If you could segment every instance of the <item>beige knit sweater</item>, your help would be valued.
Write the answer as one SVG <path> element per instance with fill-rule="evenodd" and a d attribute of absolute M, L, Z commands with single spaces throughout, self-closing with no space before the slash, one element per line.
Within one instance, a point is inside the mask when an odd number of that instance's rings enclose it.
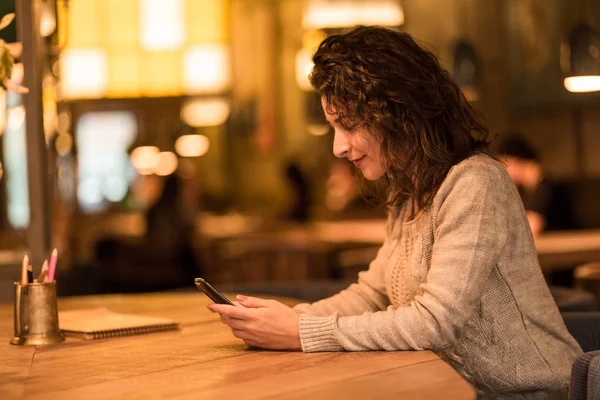
<path fill-rule="evenodd" d="M 300 314 L 300 337 L 303 351 L 432 350 L 450 364 L 477 388 L 481 397 L 532 398 L 566 398 L 572 361 L 581 353 L 580 347 L 567 331 L 540 270 L 532 236 L 520 198 L 502 164 L 484 155 L 476 155 L 453 167 L 436 195 L 432 206 L 409 221 L 411 201 L 391 212 L 388 220 L 386 240 L 368 270 L 360 273 L 358 282 L 335 296 L 310 304 L 300 304 L 294 308 Z"/>

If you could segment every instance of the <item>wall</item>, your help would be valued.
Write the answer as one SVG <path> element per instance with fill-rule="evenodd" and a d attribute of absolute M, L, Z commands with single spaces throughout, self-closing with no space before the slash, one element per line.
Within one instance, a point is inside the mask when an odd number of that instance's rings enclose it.
<path fill-rule="evenodd" d="M 295 55 L 301 47 L 304 32 L 301 25 L 303 0 L 231 0 L 232 90 L 232 119 L 227 129 L 204 132 L 211 136 L 213 146 L 208 155 L 197 161 L 197 166 L 207 186 L 243 211 L 253 210 L 277 214 L 289 204 L 291 193 L 286 186 L 282 170 L 284 163 L 291 159 L 297 161 L 313 182 L 314 204 L 321 204 L 331 153 L 332 135 L 317 137 L 307 134 L 305 111 L 306 94 L 298 88 L 295 79 Z M 545 169 L 553 176 L 568 179 L 581 175 L 592 177 L 600 176 L 600 158 L 594 154 L 600 150 L 600 103 L 595 96 L 571 96 L 564 103 L 542 104 L 529 103 L 525 106 L 515 101 L 515 65 L 522 61 L 518 52 L 531 45 L 520 41 L 526 26 L 544 26 L 535 13 L 540 1 L 553 9 L 543 14 L 552 16 L 555 25 L 546 36 L 549 41 L 538 44 L 538 51 L 547 50 L 554 73 L 541 75 L 541 83 L 556 86 L 561 77 L 557 70 L 559 38 L 578 17 L 576 12 L 566 8 L 568 0 L 416 0 L 403 0 L 406 23 L 402 29 L 433 50 L 447 69 L 450 65 L 452 44 L 459 38 L 466 37 L 472 41 L 481 58 L 483 75 L 481 99 L 474 105 L 483 111 L 492 132 L 523 131 L 540 150 Z M 167 114 L 176 119 L 178 111 L 178 98 L 172 108 L 150 113 L 144 125 L 150 129 L 158 128 L 152 121 Z M 519 24 L 517 30 L 514 15 L 518 7 Z M 573 98 L 586 100 L 569 103 Z M 599 10 L 594 11 L 583 14 L 595 15 Z M 584 153 L 578 157 L 578 148 Z"/>
<path fill-rule="evenodd" d="M 245 109 L 245 115 L 233 114 L 233 125 L 228 137 L 231 153 L 230 166 L 232 170 L 229 176 L 233 183 L 233 190 L 230 194 L 240 210 L 248 212 L 278 213 L 284 202 L 286 193 L 282 190 L 283 182 L 281 167 L 284 158 L 282 152 L 285 141 L 284 134 L 277 122 L 281 111 L 280 92 L 280 80 L 278 74 L 277 44 L 279 40 L 277 17 L 277 2 L 266 0 L 233 0 L 231 13 L 232 29 L 233 90 L 232 96 L 236 109 L 240 112 Z"/>

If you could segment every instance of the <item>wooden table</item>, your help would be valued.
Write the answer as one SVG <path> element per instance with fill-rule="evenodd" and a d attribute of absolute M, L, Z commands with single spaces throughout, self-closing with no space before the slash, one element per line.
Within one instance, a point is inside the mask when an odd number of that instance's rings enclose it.
<path fill-rule="evenodd" d="M 0 304 L 0 399 L 189 399 L 274 399 L 389 398 L 436 399 L 474 399 L 474 389 L 450 367 L 429 351 L 409 352 L 343 352 L 304 354 L 300 352 L 267 351 L 251 349 L 232 336 L 227 327 L 205 308 L 209 301 L 200 293 L 116 295 L 59 299 L 59 310 L 101 306 L 117 311 L 172 318 L 181 322 L 181 330 L 136 336 L 90 341 L 69 338 L 63 343 L 47 347 L 20 347 L 7 344 L 13 329 L 12 304 Z"/>

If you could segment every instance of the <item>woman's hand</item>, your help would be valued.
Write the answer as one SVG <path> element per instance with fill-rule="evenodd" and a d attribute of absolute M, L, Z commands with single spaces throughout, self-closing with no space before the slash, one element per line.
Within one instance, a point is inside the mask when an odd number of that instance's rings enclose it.
<path fill-rule="evenodd" d="M 237 299 L 240 305 L 236 306 L 217 304 L 211 304 L 207 306 L 210 311 L 220 313 L 221 321 L 230 327 L 234 336 L 243 340 L 246 344 L 256 347 L 281 350 L 288 349 L 301 349 L 301 344 L 299 336 L 299 315 L 289 307 L 275 300 L 267 300 L 248 296 L 238 295 Z"/>

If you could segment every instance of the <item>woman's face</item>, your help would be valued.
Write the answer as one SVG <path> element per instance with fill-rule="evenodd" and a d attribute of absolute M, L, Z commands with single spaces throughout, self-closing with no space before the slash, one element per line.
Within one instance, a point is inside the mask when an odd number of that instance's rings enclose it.
<path fill-rule="evenodd" d="M 361 127 L 351 130 L 346 130 L 340 123 L 334 110 L 328 114 L 325 97 L 323 96 L 321 100 L 322 106 L 327 120 L 334 130 L 334 137 L 333 152 L 336 157 L 341 158 L 348 158 L 354 165 L 361 170 L 366 179 L 374 181 L 378 179 L 384 175 L 386 171 L 381 162 L 380 149 L 380 144 L 372 134 L 366 129 Z"/>

